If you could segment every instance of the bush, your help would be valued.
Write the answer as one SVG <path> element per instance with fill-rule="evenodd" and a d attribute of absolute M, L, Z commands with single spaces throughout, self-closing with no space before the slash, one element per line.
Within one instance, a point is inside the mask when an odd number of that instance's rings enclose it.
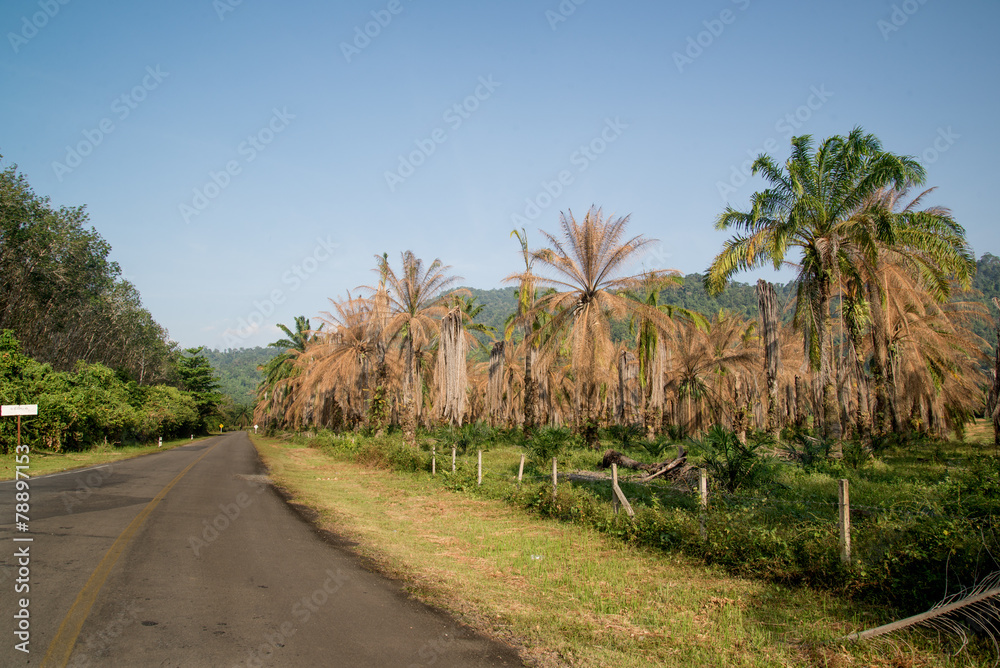
<path fill-rule="evenodd" d="M 757 487 L 773 479 L 773 468 L 771 460 L 760 452 L 767 441 L 760 439 L 750 439 L 745 443 L 741 443 L 736 433 L 720 425 L 714 425 L 701 439 L 689 441 L 702 456 L 704 465 L 708 469 L 713 480 L 718 480 L 727 491 L 734 492 L 741 488 L 752 488 Z"/>
<path fill-rule="evenodd" d="M 551 461 L 553 457 L 557 457 L 569 447 L 580 444 L 580 437 L 572 433 L 569 429 L 561 427 L 543 427 L 535 432 L 530 440 L 525 443 L 525 447 L 532 459 L 544 466 Z"/>

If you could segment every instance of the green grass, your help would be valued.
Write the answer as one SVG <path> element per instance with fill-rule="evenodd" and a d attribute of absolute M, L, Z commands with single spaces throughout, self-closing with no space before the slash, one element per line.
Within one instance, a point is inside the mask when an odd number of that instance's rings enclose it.
<path fill-rule="evenodd" d="M 90 450 L 75 452 L 55 452 L 33 449 L 29 454 L 29 468 L 26 472 L 32 477 L 81 468 L 127 459 L 192 443 L 191 439 L 178 439 L 164 442 L 161 448 L 156 444 L 118 447 L 112 446 L 99 446 Z M 15 454 L 0 455 L 0 479 L 8 480 L 15 477 Z"/>
<path fill-rule="evenodd" d="M 655 549 L 622 541 L 611 531 L 594 529 L 584 514 L 605 512 L 585 498 L 589 493 L 576 485 L 561 484 L 556 503 L 551 500 L 542 463 L 525 470 L 540 479 L 512 492 L 521 450 L 510 443 L 489 443 L 483 488 L 475 483 L 475 447 L 469 447 L 454 476 L 450 472 L 450 450 L 439 441 L 438 476 L 430 477 L 428 450 L 411 459 L 392 452 L 406 447 L 398 437 L 379 439 L 324 434 L 308 441 L 253 438 L 275 479 L 300 503 L 317 510 L 321 526 L 358 542 L 357 550 L 389 575 L 404 580 L 416 597 L 454 612 L 480 630 L 518 645 L 529 662 L 541 666 L 965 666 L 981 665 L 988 655 L 982 648 L 950 658 L 942 652 L 938 638 L 911 633 L 863 646 L 846 645 L 838 638 L 892 619 L 895 613 L 884 606 L 852 600 L 832 590 L 786 585 L 772 579 L 739 577 L 676 550 Z M 525 502 L 536 511 L 563 503 L 562 522 L 523 511 Z M 593 464 L 599 454 L 571 451 L 565 456 L 567 468 L 577 463 Z M 604 518 L 608 527 L 624 527 L 629 520 Z M 387 470 L 400 462 L 417 470 L 405 472 Z M 356 464 L 359 455 L 378 468 Z M 812 485 L 825 488 L 829 481 L 817 478 Z M 583 508 L 574 522 L 572 508 Z"/>

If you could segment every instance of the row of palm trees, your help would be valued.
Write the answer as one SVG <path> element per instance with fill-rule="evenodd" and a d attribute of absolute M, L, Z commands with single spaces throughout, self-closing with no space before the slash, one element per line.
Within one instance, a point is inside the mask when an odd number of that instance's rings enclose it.
<path fill-rule="evenodd" d="M 709 268 L 705 285 L 718 294 L 736 273 L 769 264 L 797 269 L 795 301 L 780 310 L 770 283 L 758 281 L 760 317 L 752 321 L 728 312 L 707 316 L 660 303 L 663 291 L 681 279 L 675 270 L 628 273 L 651 239 L 627 235 L 628 217 L 612 217 L 592 207 L 579 222 L 570 212 L 560 216 L 558 234 L 542 232 L 543 247 L 531 249 L 525 231 L 514 231 L 525 265 L 506 279 L 517 286 L 517 306 L 502 334 L 475 325 L 476 303 L 438 259 L 428 265 L 407 251 L 395 269 L 384 254 L 376 258 L 377 282 L 335 301 L 317 329 L 302 317 L 278 345 L 287 351 L 266 368 L 255 419 L 276 426 L 384 427 L 396 423 L 412 439 L 418 426 L 481 420 L 503 426 L 571 425 L 593 443 L 599 427 L 610 424 L 637 425 L 651 434 L 667 429 L 690 434 L 719 422 L 740 432 L 811 423 L 826 436 L 869 435 L 911 429 L 939 433 L 958 428 L 983 404 L 985 379 L 980 369 L 983 344 L 966 326 L 971 318 L 984 316 L 982 309 L 954 299 L 953 291 L 969 288 L 976 264 L 961 227 L 944 207 L 921 207 L 927 191 L 909 199 L 909 191 L 925 181 L 924 169 L 912 159 L 887 153 L 875 137 L 857 128 L 847 136 L 834 136 L 815 146 L 809 136 L 793 138 L 791 158 L 782 166 L 763 154 L 752 167 L 769 185 L 753 196 L 749 211 L 724 210 L 716 227 L 736 230 Z M 468 351 L 480 345 L 489 347 L 489 361 L 473 362 Z M 628 322 L 630 337 L 611 336 L 614 322 Z"/>

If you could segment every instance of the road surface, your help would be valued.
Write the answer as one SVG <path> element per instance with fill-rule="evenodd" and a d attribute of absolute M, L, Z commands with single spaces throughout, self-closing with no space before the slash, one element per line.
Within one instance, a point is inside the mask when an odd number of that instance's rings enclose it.
<path fill-rule="evenodd" d="M 27 532 L 16 527 L 16 481 L 0 482 L 0 639 L 0 666 L 404 666 L 466 667 L 522 665 L 513 649 L 475 634 L 449 617 L 407 597 L 398 584 L 366 570 L 358 557 L 318 535 L 271 488 L 249 438 L 243 433 L 232 433 L 164 452 L 99 467 L 29 480 Z"/>

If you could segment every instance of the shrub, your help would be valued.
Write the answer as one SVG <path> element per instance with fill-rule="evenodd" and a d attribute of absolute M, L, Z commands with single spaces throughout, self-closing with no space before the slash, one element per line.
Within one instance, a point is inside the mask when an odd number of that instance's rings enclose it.
<path fill-rule="evenodd" d="M 741 443 L 736 433 L 720 425 L 714 425 L 701 439 L 689 441 L 703 457 L 703 461 L 713 480 L 718 480 L 727 491 L 734 492 L 741 488 L 750 488 L 757 487 L 774 478 L 771 460 L 760 452 L 766 441 L 761 439 L 750 439 L 745 443 Z"/>

